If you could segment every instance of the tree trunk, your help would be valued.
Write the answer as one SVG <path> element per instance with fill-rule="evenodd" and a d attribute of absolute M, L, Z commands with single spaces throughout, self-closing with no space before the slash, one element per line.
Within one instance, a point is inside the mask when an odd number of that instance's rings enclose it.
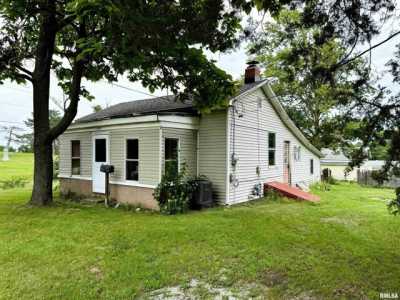
<path fill-rule="evenodd" d="M 48 72 L 47 76 L 43 76 L 39 81 L 34 81 L 33 85 L 34 99 L 34 113 L 33 111 L 34 119 L 34 181 L 32 195 L 30 204 L 40 206 L 47 205 L 52 203 L 52 185 L 53 169 L 52 146 L 52 142 L 49 138 L 50 125 L 49 120 L 49 98 L 50 76 L 50 72 Z"/>
<path fill-rule="evenodd" d="M 34 153 L 34 182 L 32 194 L 30 204 L 40 206 L 48 205 L 52 203 L 52 191 L 53 169 L 52 147 L 51 143 L 47 144 L 42 142 L 38 142 L 37 145 L 35 142 Z"/>
<path fill-rule="evenodd" d="M 41 19 L 40 32 L 37 47 L 35 61 L 35 68 L 33 74 L 33 109 L 34 131 L 34 184 L 30 204 L 40 206 L 52 204 L 53 157 L 52 159 L 52 139 L 50 135 L 49 108 L 50 72 L 55 43 L 55 39 L 57 30 L 57 23 L 55 17 L 55 9 L 54 5 L 49 4 L 48 10 L 42 15 Z"/>

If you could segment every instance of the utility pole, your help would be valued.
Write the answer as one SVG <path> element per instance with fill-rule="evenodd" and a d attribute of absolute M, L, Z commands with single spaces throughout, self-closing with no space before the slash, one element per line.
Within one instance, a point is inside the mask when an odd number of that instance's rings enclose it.
<path fill-rule="evenodd" d="M 4 161 L 8 161 L 9 159 L 9 149 L 12 141 L 14 141 L 15 132 L 18 131 L 22 130 L 22 129 L 16 126 L 11 126 L 7 127 L 5 125 L 2 129 L 7 132 L 7 142 L 5 147 L 3 151 L 3 156 L 2 160 Z"/>

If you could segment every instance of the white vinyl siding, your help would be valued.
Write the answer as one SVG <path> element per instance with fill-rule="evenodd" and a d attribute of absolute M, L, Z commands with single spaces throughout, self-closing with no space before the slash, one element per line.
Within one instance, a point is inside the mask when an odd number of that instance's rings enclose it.
<path fill-rule="evenodd" d="M 80 132 L 78 133 L 65 133 L 59 137 L 60 143 L 60 163 L 59 161 L 60 174 L 71 176 L 72 174 L 72 140 L 80 140 L 80 172 L 79 176 L 86 177 L 91 177 L 92 163 L 92 136 L 90 132 Z"/>
<path fill-rule="evenodd" d="M 159 127 L 153 127 L 151 128 L 123 129 L 115 129 L 100 131 L 91 130 L 76 133 L 67 131 L 60 138 L 60 174 L 65 175 L 71 175 L 71 140 L 80 140 L 81 146 L 81 177 L 92 177 L 92 135 L 104 134 L 109 136 L 110 144 L 110 163 L 115 166 L 115 171 L 111 176 L 110 180 L 122 182 L 125 181 L 125 174 L 126 162 L 125 155 L 127 139 L 138 139 L 139 143 L 139 156 L 140 160 L 139 167 L 139 184 L 157 185 L 159 181 L 159 157 L 160 153 L 159 148 Z"/>
<path fill-rule="evenodd" d="M 226 201 L 226 176 L 227 172 L 226 159 L 227 146 L 226 137 L 227 139 L 226 130 L 226 119 L 227 115 L 225 110 L 218 112 L 203 115 L 200 119 L 199 136 L 199 175 L 205 175 L 212 182 L 215 200 L 225 204 Z"/>
<path fill-rule="evenodd" d="M 246 201 L 248 200 L 254 186 L 259 183 L 262 184 L 269 181 L 283 181 L 283 153 L 284 141 L 290 141 L 290 156 L 292 185 L 302 181 L 308 185 L 319 180 L 319 158 L 311 152 L 303 145 L 299 141 L 285 125 L 270 103 L 261 89 L 258 89 L 240 99 L 235 104 L 237 112 L 235 115 L 235 130 L 232 129 L 233 119 L 233 112 L 231 108 L 230 112 L 231 116 L 230 121 L 230 154 L 233 150 L 233 140 L 235 140 L 235 148 L 236 158 L 238 159 L 234 174 L 240 185 L 236 187 L 232 184 L 229 185 L 230 189 L 229 202 L 234 203 Z M 275 161 L 275 166 L 268 166 L 268 132 L 276 132 Z M 301 146 L 301 159 L 297 161 L 294 160 L 294 154 L 293 150 L 295 146 Z M 310 174 L 310 159 L 314 159 L 314 174 Z M 260 166 L 260 176 L 257 175 L 257 166 Z M 259 103 L 261 99 L 261 107 Z"/>
<path fill-rule="evenodd" d="M 115 167 L 115 172 L 111 175 L 111 180 L 116 181 L 125 181 L 125 155 L 126 139 L 137 139 L 139 144 L 139 157 L 140 161 L 139 166 L 139 183 L 143 184 L 154 185 L 158 184 L 159 174 L 159 128 L 145 128 L 143 129 L 117 129 L 109 131 L 110 143 L 111 162 Z"/>

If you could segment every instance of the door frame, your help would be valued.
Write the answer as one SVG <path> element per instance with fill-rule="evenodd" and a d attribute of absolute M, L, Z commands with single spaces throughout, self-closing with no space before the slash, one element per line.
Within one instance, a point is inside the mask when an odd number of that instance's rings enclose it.
<path fill-rule="evenodd" d="M 290 185 L 292 185 L 292 179 L 291 160 L 291 152 L 290 148 L 291 146 L 291 142 L 287 140 L 284 141 L 283 154 L 283 168 L 284 166 L 283 173 L 284 171 L 283 176 L 285 180 L 285 170 L 286 168 L 288 173 L 287 178 L 287 182 L 284 182 Z M 287 164 L 285 164 L 285 157 L 287 154 Z"/>
<path fill-rule="evenodd" d="M 106 161 L 102 163 L 105 164 L 109 164 L 110 162 L 110 146 L 109 135 L 105 134 L 96 134 L 92 136 L 92 163 L 91 161 L 92 167 L 92 192 L 95 193 L 104 194 L 105 192 L 105 186 L 103 192 L 101 191 L 95 191 L 95 175 L 94 177 L 95 167 L 96 162 L 95 159 L 96 155 L 95 150 L 96 152 L 95 141 L 97 139 L 105 139 L 106 141 Z M 102 173 L 98 169 L 97 172 Z"/>

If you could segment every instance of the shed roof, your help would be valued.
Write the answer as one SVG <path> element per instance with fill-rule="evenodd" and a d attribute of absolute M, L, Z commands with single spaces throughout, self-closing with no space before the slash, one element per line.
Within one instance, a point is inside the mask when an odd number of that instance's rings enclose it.
<path fill-rule="evenodd" d="M 331 149 L 325 148 L 321 150 L 323 157 L 321 160 L 321 163 L 324 164 L 346 165 L 348 165 L 350 161 L 350 159 L 349 158 L 345 156 L 343 152 L 339 150 L 335 151 Z"/>

